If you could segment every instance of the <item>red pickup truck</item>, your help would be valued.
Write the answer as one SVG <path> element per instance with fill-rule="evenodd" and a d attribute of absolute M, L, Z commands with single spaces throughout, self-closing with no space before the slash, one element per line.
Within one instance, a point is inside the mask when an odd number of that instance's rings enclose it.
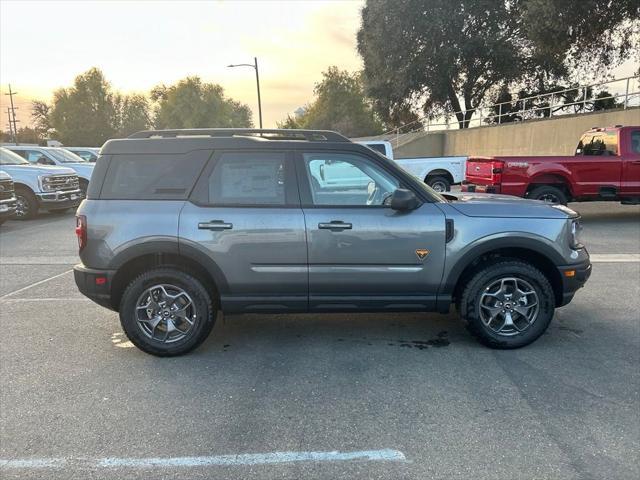
<path fill-rule="evenodd" d="M 500 193 L 564 204 L 570 201 L 611 200 L 620 201 L 624 204 L 640 204 L 640 126 L 593 128 L 582 135 L 573 156 L 470 157 L 467 161 L 465 179 L 462 190 L 472 192 Z"/>

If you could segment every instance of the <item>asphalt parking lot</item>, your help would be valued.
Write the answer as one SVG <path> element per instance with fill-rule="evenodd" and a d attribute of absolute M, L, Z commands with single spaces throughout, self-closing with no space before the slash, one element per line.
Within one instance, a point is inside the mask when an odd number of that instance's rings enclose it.
<path fill-rule="evenodd" d="M 447 479 L 490 478 L 634 479 L 640 477 L 640 207 L 597 203 L 571 205 L 584 215 L 586 243 L 595 260 L 592 278 L 570 305 L 558 310 L 549 331 L 533 345 L 516 351 L 493 351 L 478 344 L 452 314 L 388 314 L 229 316 L 217 324 L 208 342 L 187 357 L 158 359 L 134 349 L 122 334 L 117 315 L 90 302 L 77 292 L 69 268 L 77 262 L 73 215 L 45 215 L 28 222 L 11 221 L 0 227 L 0 323 L 3 333 L 0 345 L 0 477 L 5 478 L 177 478 L 272 479 L 324 478 Z"/>

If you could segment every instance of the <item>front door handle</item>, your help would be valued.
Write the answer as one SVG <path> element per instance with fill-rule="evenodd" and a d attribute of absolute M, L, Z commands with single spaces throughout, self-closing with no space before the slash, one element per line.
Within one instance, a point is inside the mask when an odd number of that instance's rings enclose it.
<path fill-rule="evenodd" d="M 332 221 L 328 223 L 319 223 L 318 226 L 319 229 L 326 229 L 340 231 L 338 230 L 352 229 L 352 225 L 351 223 L 347 223 L 340 221 Z"/>
<path fill-rule="evenodd" d="M 233 223 L 227 223 L 221 220 L 213 220 L 209 222 L 202 222 L 198 223 L 198 229 L 209 230 L 228 230 L 233 228 Z"/>

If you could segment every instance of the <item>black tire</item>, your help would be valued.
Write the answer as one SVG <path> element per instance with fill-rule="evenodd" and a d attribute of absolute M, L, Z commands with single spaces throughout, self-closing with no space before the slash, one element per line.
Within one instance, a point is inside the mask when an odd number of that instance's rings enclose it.
<path fill-rule="evenodd" d="M 532 199 L 545 201 L 549 203 L 566 205 L 568 203 L 568 199 L 566 193 L 560 188 L 554 186 L 548 185 L 542 185 L 544 186 L 535 187 L 529 194 L 528 198 Z"/>
<path fill-rule="evenodd" d="M 435 190 L 435 191 L 440 192 L 450 191 L 451 184 L 449 180 L 442 176 L 432 176 L 426 178 L 425 183 Z"/>
<path fill-rule="evenodd" d="M 467 321 L 467 327 L 483 344 L 492 348 L 503 349 L 511 349 L 523 347 L 533 342 L 545 332 L 553 318 L 555 307 L 555 296 L 550 282 L 542 272 L 533 266 L 520 260 L 510 259 L 502 259 L 486 266 L 474 274 L 463 290 L 459 306 L 459 312 L 463 320 Z M 483 296 L 491 285 L 505 277 L 515 278 L 527 282 L 536 293 L 538 301 L 538 309 L 537 314 L 531 323 L 521 332 L 507 336 L 496 332 L 482 321 L 480 304 Z"/>
<path fill-rule="evenodd" d="M 18 220 L 25 220 L 32 219 L 38 214 L 38 201 L 34 194 L 28 188 L 20 187 L 15 188 L 15 194 L 17 199 L 18 207 L 14 218 Z"/>
<path fill-rule="evenodd" d="M 170 267 L 151 270 L 140 275 L 129 284 L 122 297 L 119 311 L 122 328 L 131 342 L 141 350 L 152 355 L 163 357 L 183 355 L 198 347 L 209 335 L 215 323 L 216 317 L 216 309 L 212 301 L 211 295 L 200 281 L 192 275 Z M 157 284 L 169 284 L 180 288 L 190 296 L 196 309 L 196 318 L 186 337 L 171 343 L 166 343 L 150 338 L 145 334 L 136 317 L 136 305 L 139 299 L 145 291 Z"/>

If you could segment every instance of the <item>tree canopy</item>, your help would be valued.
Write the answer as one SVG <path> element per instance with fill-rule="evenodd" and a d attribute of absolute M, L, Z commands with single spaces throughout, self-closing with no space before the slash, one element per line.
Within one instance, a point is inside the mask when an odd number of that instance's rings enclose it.
<path fill-rule="evenodd" d="M 53 103 L 50 114 L 50 125 L 55 131 L 55 137 L 64 144 L 93 145 L 100 145 L 115 134 L 114 122 L 115 110 L 111 87 L 100 70 L 93 68 L 76 77 L 72 87 L 58 89 L 54 94 Z"/>
<path fill-rule="evenodd" d="M 141 94 L 124 94 L 114 91 L 99 69 L 93 68 L 77 77 L 71 87 L 58 89 L 55 93 L 51 105 L 41 101 L 32 101 L 32 116 L 36 138 L 54 138 L 67 145 L 99 146 L 110 138 L 125 137 L 134 132 L 151 128 L 242 127 L 252 127 L 250 108 L 225 96 L 222 87 L 216 84 L 202 82 L 198 77 L 189 77 L 171 86 L 156 86 L 148 96 Z"/>
<path fill-rule="evenodd" d="M 638 39 L 629 32 L 638 24 L 639 0 L 465 0 L 368 0 L 362 12 L 362 23 L 358 35 L 358 50 L 364 61 L 364 77 L 366 92 L 372 98 L 379 114 L 393 119 L 393 111 L 401 111 L 409 105 L 432 116 L 445 112 L 455 112 L 461 128 L 467 127 L 474 110 L 485 98 L 498 95 L 502 87 L 536 84 L 538 90 L 543 90 L 550 84 L 565 78 L 572 69 L 587 62 L 594 70 L 600 65 L 612 65 L 630 55 Z"/>
<path fill-rule="evenodd" d="M 322 74 L 323 78 L 314 88 L 315 99 L 304 109 L 304 113 L 295 117 L 288 116 L 286 120 L 278 123 L 278 128 L 301 128 L 334 130 L 350 137 L 354 137 L 378 134 L 382 132 L 383 125 L 374 112 L 372 106 L 365 96 L 363 83 L 359 74 L 350 73 L 333 66 Z"/>
<path fill-rule="evenodd" d="M 217 84 L 202 82 L 199 77 L 188 77 L 169 87 L 163 85 L 156 87 L 152 90 L 151 97 L 153 101 L 157 102 L 157 107 L 154 122 L 156 128 L 213 128 L 252 127 L 251 111 L 248 106 L 226 97 L 223 88 Z"/>

